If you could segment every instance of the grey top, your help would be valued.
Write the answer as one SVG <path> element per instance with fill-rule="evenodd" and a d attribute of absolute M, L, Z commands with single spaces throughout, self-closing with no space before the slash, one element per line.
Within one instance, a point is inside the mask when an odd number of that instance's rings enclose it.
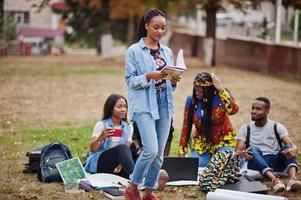
<path fill-rule="evenodd" d="M 251 122 L 249 123 L 250 127 L 250 143 L 249 141 L 250 146 L 255 146 L 262 150 L 263 155 L 272 154 L 276 154 L 279 152 L 280 148 L 274 130 L 274 123 L 276 123 L 272 120 L 268 120 L 264 127 L 259 127 L 255 126 L 255 122 Z M 249 124 L 244 124 L 240 129 L 238 135 L 237 134 L 237 139 L 246 142 L 247 132 L 247 125 Z M 279 135 L 281 139 L 288 134 L 287 130 L 281 123 L 277 122 L 277 130 Z"/>

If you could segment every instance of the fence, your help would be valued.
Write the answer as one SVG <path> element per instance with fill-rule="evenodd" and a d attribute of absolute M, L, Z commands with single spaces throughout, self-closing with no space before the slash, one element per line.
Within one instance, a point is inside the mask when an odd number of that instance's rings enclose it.
<path fill-rule="evenodd" d="M 10 42 L 0 43 L 0 57 L 3 56 L 26 56 L 31 55 L 31 45 L 23 42 L 9 41 Z"/>
<path fill-rule="evenodd" d="M 301 79 L 301 48 L 291 45 L 278 45 L 271 43 L 258 40 L 252 40 L 241 38 L 229 38 L 225 39 L 216 39 L 216 62 L 244 68 L 246 68 L 266 73 L 281 75 L 286 75 Z M 202 36 L 197 36 L 187 33 L 175 32 L 170 39 L 170 47 L 176 52 L 183 47 L 185 55 L 196 57 L 203 59 L 204 57 L 203 43 L 204 39 Z"/>

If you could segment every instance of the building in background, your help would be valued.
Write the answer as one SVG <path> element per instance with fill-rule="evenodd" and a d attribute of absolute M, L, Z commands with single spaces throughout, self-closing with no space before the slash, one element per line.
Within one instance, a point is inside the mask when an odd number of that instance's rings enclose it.
<path fill-rule="evenodd" d="M 3 17 L 4 21 L 4 25 L 10 23 L 16 24 L 17 36 L 17 44 L 23 43 L 30 44 L 31 48 L 31 54 L 34 55 L 48 54 L 52 46 L 62 47 L 64 43 L 64 24 L 61 15 L 54 12 L 54 9 L 64 9 L 64 5 L 62 1 L 58 0 L 54 0 L 50 1 L 50 5 L 43 8 L 39 10 L 34 4 L 39 2 L 39 0 L 34 0 L 30 1 L 26 0 L 5 0 L 4 3 L 4 13 Z"/>

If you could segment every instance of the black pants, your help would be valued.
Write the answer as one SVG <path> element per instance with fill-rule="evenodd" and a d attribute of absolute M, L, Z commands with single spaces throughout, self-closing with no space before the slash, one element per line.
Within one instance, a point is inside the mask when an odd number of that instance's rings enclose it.
<path fill-rule="evenodd" d="M 115 174 L 113 171 L 119 164 L 123 167 L 122 168 L 121 172 L 116 174 L 116 175 L 123 177 L 128 179 L 130 174 L 133 172 L 134 167 L 134 163 L 131 152 L 127 145 L 123 144 L 120 144 L 101 153 L 101 154 L 98 161 L 97 168 L 97 173 L 106 173 Z"/>

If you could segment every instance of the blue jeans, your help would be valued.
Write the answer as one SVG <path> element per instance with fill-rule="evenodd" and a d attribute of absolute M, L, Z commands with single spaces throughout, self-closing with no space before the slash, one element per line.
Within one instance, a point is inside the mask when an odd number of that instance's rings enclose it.
<path fill-rule="evenodd" d="M 195 157 L 199 158 L 199 167 L 206 167 L 210 160 L 211 160 L 212 154 L 211 154 L 207 152 L 203 153 L 204 154 L 199 154 L 199 153 L 193 150 L 192 149 L 190 156 L 191 157 Z M 220 152 L 220 151 L 225 150 L 234 151 L 234 148 L 230 147 L 228 147 L 222 146 L 224 147 L 220 147 L 215 153 Z"/>
<path fill-rule="evenodd" d="M 251 147 L 251 151 L 253 152 L 253 157 L 252 159 L 248 161 L 248 169 L 250 169 L 258 171 L 262 174 L 264 175 L 267 171 L 284 172 L 286 173 L 290 166 L 295 166 L 297 170 L 298 168 L 296 162 L 296 157 L 291 158 L 289 159 L 285 158 L 281 152 L 290 147 L 289 145 L 284 145 L 277 154 L 273 154 L 263 155 L 261 150 L 257 147 Z"/>
<path fill-rule="evenodd" d="M 164 150 L 169 133 L 171 121 L 171 117 L 168 116 L 168 109 L 166 91 L 162 91 L 157 94 L 157 99 L 160 119 L 156 120 L 153 120 L 150 113 L 134 113 L 133 119 L 137 124 L 140 133 L 143 150 L 136 163 L 133 172 L 130 176 L 131 182 L 136 185 L 142 184 L 147 188 L 155 189 L 157 185 L 157 181 L 161 167 L 163 163 L 163 156 Z"/>

